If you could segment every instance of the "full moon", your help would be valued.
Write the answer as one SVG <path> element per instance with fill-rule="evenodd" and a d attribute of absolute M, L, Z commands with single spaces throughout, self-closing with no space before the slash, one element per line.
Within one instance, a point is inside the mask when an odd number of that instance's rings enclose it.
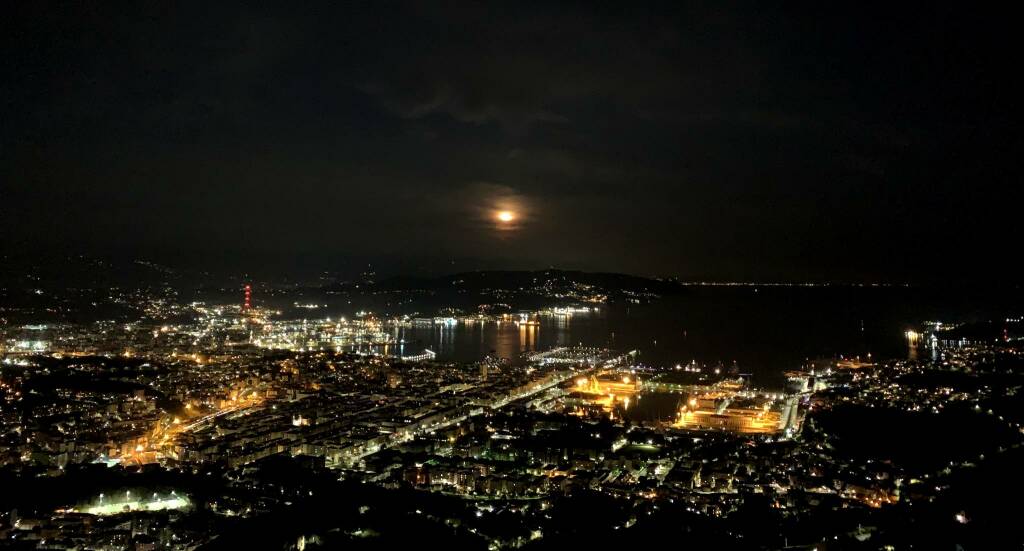
<path fill-rule="evenodd" d="M 515 217 L 514 213 L 510 211 L 499 211 L 497 215 L 498 220 L 502 222 L 511 222 Z"/>

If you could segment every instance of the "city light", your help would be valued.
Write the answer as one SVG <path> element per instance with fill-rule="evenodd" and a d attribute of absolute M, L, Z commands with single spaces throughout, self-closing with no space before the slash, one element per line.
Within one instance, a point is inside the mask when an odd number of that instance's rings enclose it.
<path fill-rule="evenodd" d="M 867 462 L 849 473 L 825 469 L 851 460 L 832 455 L 820 426 L 804 429 L 815 408 L 897 408 L 937 417 L 964 401 L 972 415 L 1021 434 L 1019 421 L 988 398 L 1004 388 L 993 384 L 967 391 L 950 382 L 924 390 L 905 384 L 905 375 L 928 373 L 934 365 L 905 359 L 859 362 L 857 354 L 785 371 L 786 388 L 759 388 L 736 369 L 681 359 L 650 366 L 640 354 L 584 345 L 541 348 L 530 338 L 603 310 L 561 305 L 532 310 L 503 307 L 469 312 L 446 307 L 427 315 L 384 316 L 360 309 L 356 317 L 289 318 L 274 310 L 245 306 L 244 294 L 231 304 L 190 306 L 194 322 L 172 309 L 176 320 L 99 326 L 12 329 L 0 374 L 0 397 L 14 404 L 21 400 L 25 374 L 46 374 L 50 363 L 66 358 L 69 371 L 96 378 L 125 376 L 121 364 L 106 368 L 107 361 L 139 366 L 125 394 L 33 389 L 47 412 L 77 412 L 74 424 L 57 423 L 45 440 L 14 418 L 5 418 L 9 437 L 20 442 L 20 454 L 7 456 L 9 461 L 46 466 L 53 456 L 69 463 L 85 461 L 117 468 L 177 469 L 207 483 L 265 488 L 258 465 L 265 461 L 304 461 L 383 489 L 401 487 L 476 500 L 487 505 L 503 499 L 526 501 L 567 492 L 556 480 L 589 477 L 591 490 L 664 505 L 661 495 L 686 502 L 688 509 L 718 520 L 730 514 L 719 498 L 737 499 L 738 473 L 760 494 L 777 493 L 776 469 L 796 473 L 804 491 L 828 491 L 844 501 L 879 510 L 900 502 L 899 487 L 906 474 L 884 462 Z M 191 513 L 187 498 L 138 489 L 113 492 L 109 489 L 92 504 L 63 507 L 56 514 L 117 515 L 134 511 Z M 999 334 L 998 350 L 943 336 L 957 326 L 944 324 L 951 329 L 925 333 L 941 350 L 939 370 L 977 369 L 999 354 L 1017 354 Z M 513 336 L 519 353 L 464 362 L 451 360 L 452 340 L 502 330 Z M 222 518 L 244 516 L 272 501 L 257 495 L 238 504 L 228 491 L 208 508 Z M 37 352 L 13 346 L 30 332 L 52 344 L 45 363 Z M 574 284 L 556 288 L 562 300 L 570 288 L 579 304 L 606 291 Z M 99 432 L 107 437 L 75 444 L 78 454 L 52 455 L 51 441 L 63 446 Z M 1015 444 L 1011 439 L 971 456 L 974 463 Z M 761 448 L 785 440 L 793 455 L 764 454 Z M 389 452 L 395 467 L 382 470 L 373 462 Z M 286 483 L 270 497 L 299 495 Z M 569 462 L 562 441 L 569 439 L 576 451 Z M 542 281 L 529 291 L 534 296 L 552 287 Z M 941 472 L 914 472 L 922 481 L 940 476 Z M 649 476 L 663 477 L 673 474 L 651 489 Z M 130 343 L 134 358 L 119 356 Z M 437 340 L 424 342 L 417 334 L 436 335 Z M 227 469 L 219 479 L 212 465 Z M 54 477 L 67 470 L 58 463 Z"/>
<path fill-rule="evenodd" d="M 103 2 L 30 3 L 5 12 L 3 169 L 0 212 L 0 550 L 397 549 L 555 550 L 642 547 L 823 551 L 966 548 L 1024 550 L 1024 533 L 1011 506 L 1024 480 L 1024 279 L 1016 266 L 1024 211 L 1013 17 L 982 6 L 790 6 L 786 2 L 607 5 L 599 2 L 434 3 L 344 2 L 235 7 L 150 4 L 128 10 Z"/>

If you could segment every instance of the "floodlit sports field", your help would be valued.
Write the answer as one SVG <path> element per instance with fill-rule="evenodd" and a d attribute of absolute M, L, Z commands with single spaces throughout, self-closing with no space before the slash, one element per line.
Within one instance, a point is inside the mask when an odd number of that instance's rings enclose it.
<path fill-rule="evenodd" d="M 154 511 L 178 509 L 184 508 L 190 505 L 188 499 L 180 496 L 173 496 L 166 499 L 160 498 L 143 502 L 138 500 L 103 503 L 84 508 L 82 512 L 95 515 L 109 515 L 118 514 L 126 511 L 126 509 L 132 511 Z"/>

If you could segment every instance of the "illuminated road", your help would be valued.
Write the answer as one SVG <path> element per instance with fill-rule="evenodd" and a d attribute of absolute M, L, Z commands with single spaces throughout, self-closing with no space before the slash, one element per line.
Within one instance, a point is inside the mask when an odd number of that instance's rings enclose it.
<path fill-rule="evenodd" d="M 260 400 L 255 400 L 251 401 L 241 402 L 239 404 L 231 406 L 210 414 L 198 418 L 186 424 L 178 425 L 179 429 L 175 430 L 171 433 L 172 437 L 182 433 L 186 433 L 199 428 L 215 419 L 259 405 Z M 174 428 L 173 424 L 170 428 Z"/>
<path fill-rule="evenodd" d="M 172 445 L 178 436 L 201 428 L 219 418 L 261 405 L 263 401 L 255 391 L 243 390 L 237 393 L 236 398 L 231 405 L 188 421 L 183 423 L 177 420 L 169 421 L 165 419 L 159 420 L 150 435 L 147 446 L 139 448 L 121 458 L 122 463 L 139 464 L 156 463 L 161 458 L 166 456 L 165 449 Z M 245 396 L 248 392 L 253 392 L 250 396 Z"/>

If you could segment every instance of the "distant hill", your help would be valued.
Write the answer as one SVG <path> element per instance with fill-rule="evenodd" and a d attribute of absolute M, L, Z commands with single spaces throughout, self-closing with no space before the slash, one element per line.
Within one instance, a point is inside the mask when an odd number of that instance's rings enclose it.
<path fill-rule="evenodd" d="M 55 290 L 65 288 L 135 288 L 168 284 L 182 280 L 183 274 L 179 271 L 147 260 L 131 260 L 115 261 L 83 255 L 40 255 L 0 256 L 0 286 L 16 288 L 38 288 Z"/>
<path fill-rule="evenodd" d="M 419 291 L 434 294 L 458 293 L 463 294 L 486 294 L 500 291 L 524 295 L 579 297 L 587 295 L 604 295 L 612 299 L 625 296 L 648 300 L 661 296 L 680 292 L 684 288 L 677 281 L 654 279 L 631 275 L 614 273 L 597 273 L 550 269 L 538 271 L 509 271 L 499 270 L 464 272 L 432 278 L 414 277 L 391 277 L 372 284 L 340 284 L 333 287 L 337 290 L 387 292 Z"/>

